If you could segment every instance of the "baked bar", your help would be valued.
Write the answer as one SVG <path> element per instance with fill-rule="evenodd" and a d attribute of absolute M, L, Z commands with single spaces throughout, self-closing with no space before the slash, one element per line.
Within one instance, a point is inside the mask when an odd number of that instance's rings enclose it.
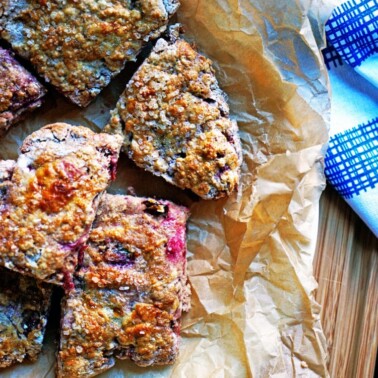
<path fill-rule="evenodd" d="M 159 176 L 183 189 L 190 189 L 204 199 L 218 198 L 230 194 L 238 185 L 241 156 L 241 147 L 236 123 L 229 118 L 229 109 L 224 96 L 217 83 L 211 61 L 198 53 L 186 42 L 171 35 L 171 41 L 159 39 L 151 54 L 134 75 L 119 100 L 105 131 L 124 135 L 123 149 L 137 165 Z"/>
<path fill-rule="evenodd" d="M 60 350 L 58 357 L 58 377 L 92 377 L 114 365 L 114 357 L 122 359 L 130 359 L 140 366 L 172 364 L 177 356 L 181 313 L 188 310 L 190 290 L 187 281 L 185 227 L 188 214 L 187 209 L 167 201 L 106 194 L 102 198 L 97 216 L 90 234 L 82 265 L 76 275 L 75 288 L 68 293 L 62 304 L 63 319 L 61 330 Z"/>
<path fill-rule="evenodd" d="M 30 361 L 35 361 L 41 351 L 47 320 L 50 304 L 52 289 L 51 285 L 37 281 L 31 277 L 27 277 L 8 270 L 4 268 L 0 268 L 0 368 L 7 367 L 15 363 L 19 363 L 26 359 Z"/>
<path fill-rule="evenodd" d="M 19 64 L 11 55 L 8 51 L 0 47 L 0 136 L 4 134 L 9 128 L 12 125 L 22 118 L 26 112 L 31 111 L 42 105 L 42 99 L 46 92 L 43 86 L 37 81 L 35 77 Z"/>
<path fill-rule="evenodd" d="M 4 205 L 0 209 L 0 265 L 19 272 L 51 283 L 71 285 L 71 274 L 75 269 L 80 251 L 85 243 L 98 206 L 100 196 L 114 177 L 116 164 L 121 146 L 122 138 L 104 134 L 97 134 L 86 128 L 59 123 L 46 126 L 27 137 L 20 149 L 21 153 L 15 166 Z"/>
<path fill-rule="evenodd" d="M 50 302 L 52 289 L 50 285 L 39 282 L 30 277 L 26 277 L 10 271 L 4 268 L 0 268 L 0 367 L 7 367 L 17 362 L 21 362 L 26 358 L 30 360 L 35 360 L 41 350 Z M 6 199 L 8 190 L 15 165 L 15 161 L 0 161 L 0 207 L 1 209 Z"/>
<path fill-rule="evenodd" d="M 126 61 L 134 60 L 143 46 L 151 39 L 156 38 L 165 30 L 170 15 L 176 11 L 179 5 L 179 0 L 89 0 L 73 1 L 51 0 L 3 0 L 0 4 L 0 36 L 9 42 L 17 53 L 30 61 L 43 78 L 74 103 L 82 107 L 87 106 L 124 66 Z"/>

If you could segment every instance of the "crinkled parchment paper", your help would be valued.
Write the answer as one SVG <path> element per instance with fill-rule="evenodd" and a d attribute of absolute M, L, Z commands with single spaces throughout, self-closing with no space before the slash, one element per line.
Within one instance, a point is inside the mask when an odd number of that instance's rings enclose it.
<path fill-rule="evenodd" d="M 322 159 L 328 135 L 329 98 L 326 73 L 318 50 L 321 45 L 324 23 L 331 9 L 320 0 L 183 0 L 177 17 L 184 25 L 187 39 L 195 42 L 201 52 L 213 59 L 222 88 L 228 93 L 232 115 L 239 124 L 244 154 L 240 192 L 227 200 L 201 201 L 140 170 L 124 157 L 120 160 L 118 178 L 109 191 L 121 193 L 132 185 L 138 195 L 154 195 L 190 205 L 192 215 L 188 227 L 188 267 L 192 288 L 192 310 L 184 317 L 180 358 L 174 366 L 155 368 L 139 368 L 129 362 L 118 362 L 115 368 L 100 377 L 255 377 L 326 376 L 326 345 L 319 318 L 320 309 L 313 296 L 316 285 L 312 275 L 312 261 L 316 241 L 319 197 L 324 187 Z M 129 64 L 126 69 L 96 101 L 84 110 L 80 110 L 52 92 L 43 108 L 16 127 L 0 142 L 0 158 L 16 158 L 18 147 L 25 136 L 47 123 L 62 121 L 83 125 L 99 130 L 107 123 L 109 113 L 137 64 Z M 53 377 L 58 314 L 55 310 L 42 357 L 36 364 L 25 364 L 1 372 L 3 377 Z"/>

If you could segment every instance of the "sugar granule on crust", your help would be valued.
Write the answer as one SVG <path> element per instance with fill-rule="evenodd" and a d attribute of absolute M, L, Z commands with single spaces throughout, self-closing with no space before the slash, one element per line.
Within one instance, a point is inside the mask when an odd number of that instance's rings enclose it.
<path fill-rule="evenodd" d="M 0 36 L 9 42 L 17 53 L 30 61 L 42 77 L 73 102 L 80 106 L 87 106 L 111 80 L 116 75 L 122 70 L 127 61 L 134 60 L 143 46 L 151 39 L 156 38 L 165 30 L 170 15 L 176 11 L 179 5 L 179 0 L 88 0 L 74 1 L 52 0 L 5 0 L 0 3 Z"/>
<path fill-rule="evenodd" d="M 46 92 L 43 86 L 38 82 L 36 78 L 18 63 L 8 51 L 0 47 L 0 136 L 6 132 L 10 126 L 14 124 L 22 118 L 25 114 L 41 106 L 42 99 Z"/>
<path fill-rule="evenodd" d="M 100 197 L 114 176 L 122 138 L 104 134 L 97 134 L 86 128 L 60 123 L 46 126 L 27 137 L 20 149 L 21 153 L 17 161 L 0 210 L 0 265 L 27 275 L 52 283 L 70 285 L 71 275 L 77 264 L 79 254 L 86 240 L 97 209 Z"/>
<path fill-rule="evenodd" d="M 92 377 L 112 367 L 115 362 L 114 357 L 122 359 L 130 359 L 141 366 L 173 364 L 177 356 L 181 313 L 188 310 L 190 290 L 188 285 L 186 271 L 186 253 L 185 230 L 188 210 L 170 202 L 138 197 L 105 194 L 101 201 L 100 207 L 91 231 L 81 268 L 76 274 L 75 288 L 66 295 L 62 307 L 63 318 L 61 331 L 60 350 L 58 356 L 58 377 Z"/>
<path fill-rule="evenodd" d="M 123 151 L 140 167 L 159 176 L 183 189 L 189 189 L 204 199 L 219 198 L 230 194 L 238 185 L 241 160 L 241 149 L 236 122 L 229 118 L 229 109 L 223 93 L 220 89 L 215 76 L 211 61 L 197 52 L 184 40 L 171 37 L 171 41 L 159 39 L 151 54 L 134 75 L 122 95 L 105 130 L 106 132 L 124 135 Z"/>

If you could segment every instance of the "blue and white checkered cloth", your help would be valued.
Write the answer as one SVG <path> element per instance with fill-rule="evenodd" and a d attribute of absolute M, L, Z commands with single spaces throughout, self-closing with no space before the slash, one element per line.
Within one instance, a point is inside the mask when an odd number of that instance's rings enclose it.
<path fill-rule="evenodd" d="M 350 0 L 335 8 L 326 26 L 327 48 L 323 50 L 324 59 L 329 72 L 332 93 L 331 102 L 331 123 L 329 147 L 325 161 L 325 172 L 328 180 L 369 227 L 378 238 L 378 0 Z"/>

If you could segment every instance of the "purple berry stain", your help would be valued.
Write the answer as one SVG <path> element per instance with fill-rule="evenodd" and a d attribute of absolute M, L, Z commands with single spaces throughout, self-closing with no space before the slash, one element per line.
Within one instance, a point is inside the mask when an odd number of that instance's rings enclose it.
<path fill-rule="evenodd" d="M 180 259 L 185 258 L 186 249 L 185 238 L 185 228 L 181 225 L 177 224 L 174 215 L 173 217 L 170 212 L 167 217 L 163 223 L 165 229 L 172 230 L 172 236 L 168 239 L 166 252 L 167 256 L 170 260 L 175 262 Z"/>

